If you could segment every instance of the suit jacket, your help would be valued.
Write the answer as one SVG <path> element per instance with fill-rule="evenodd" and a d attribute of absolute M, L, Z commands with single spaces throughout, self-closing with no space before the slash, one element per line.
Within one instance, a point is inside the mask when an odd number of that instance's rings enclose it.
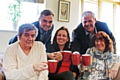
<path fill-rule="evenodd" d="M 35 40 L 36 41 L 40 41 L 44 44 L 51 43 L 51 39 L 53 28 L 54 30 L 54 26 L 53 24 L 51 29 L 47 31 L 46 36 L 45 35 L 42 41 L 40 38 L 40 29 L 39 22 L 37 21 L 32 23 L 33 24 L 37 27 L 38 31 L 38 35 Z M 17 33 L 14 37 L 9 40 L 9 44 L 11 44 L 17 41 Z"/>
<path fill-rule="evenodd" d="M 73 30 L 72 34 L 72 38 L 71 49 L 73 51 L 79 51 L 81 55 L 82 54 L 86 54 L 85 53 L 88 48 L 93 47 L 89 45 L 88 37 L 87 36 L 85 32 L 85 30 L 82 25 L 81 23 L 80 23 L 77 28 Z M 97 32 L 100 31 L 104 31 L 105 32 L 109 35 L 113 42 L 114 46 L 115 54 L 116 52 L 116 42 L 114 37 L 112 33 L 109 29 L 106 23 L 98 21 L 96 21 L 95 26 L 97 30 Z"/>

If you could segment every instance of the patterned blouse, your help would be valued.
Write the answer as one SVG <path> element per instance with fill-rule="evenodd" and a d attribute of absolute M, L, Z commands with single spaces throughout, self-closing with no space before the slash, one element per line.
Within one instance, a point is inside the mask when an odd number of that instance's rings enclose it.
<path fill-rule="evenodd" d="M 109 77 L 106 75 L 108 75 L 110 67 L 111 69 L 112 67 L 115 63 L 120 61 L 120 56 L 117 55 L 112 53 L 113 52 L 107 51 L 109 52 L 102 53 L 99 51 L 94 47 L 91 48 L 89 48 L 86 53 L 86 54 L 90 54 L 92 57 L 92 62 L 90 66 L 89 67 L 90 73 L 88 77 L 88 80 L 98 80 L 105 79 L 105 80 Z"/>

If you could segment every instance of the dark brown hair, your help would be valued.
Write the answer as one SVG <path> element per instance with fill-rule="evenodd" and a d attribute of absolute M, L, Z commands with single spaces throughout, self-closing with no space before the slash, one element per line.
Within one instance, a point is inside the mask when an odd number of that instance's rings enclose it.
<path fill-rule="evenodd" d="M 56 39 L 57 35 L 60 30 L 65 30 L 67 32 L 68 40 L 65 45 L 65 47 L 69 46 L 70 40 L 69 32 L 67 28 L 63 26 L 61 27 L 57 30 L 53 39 L 53 45 L 57 47 L 58 47 L 58 45 Z"/>
<path fill-rule="evenodd" d="M 50 15 L 54 16 L 54 13 L 53 15 L 52 11 L 45 9 L 47 10 L 43 10 L 40 15 L 40 19 L 42 16 L 42 15 L 49 16 Z"/>

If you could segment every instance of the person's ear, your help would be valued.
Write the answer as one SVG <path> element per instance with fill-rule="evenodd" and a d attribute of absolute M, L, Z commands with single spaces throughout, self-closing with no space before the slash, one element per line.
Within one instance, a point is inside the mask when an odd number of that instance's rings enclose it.
<path fill-rule="evenodd" d="M 38 21 L 40 21 L 40 18 L 38 18 Z"/>
<path fill-rule="evenodd" d="M 96 18 L 94 18 L 95 20 L 96 23 Z"/>
<path fill-rule="evenodd" d="M 17 38 L 19 41 L 21 37 L 19 36 L 21 35 L 17 35 Z"/>

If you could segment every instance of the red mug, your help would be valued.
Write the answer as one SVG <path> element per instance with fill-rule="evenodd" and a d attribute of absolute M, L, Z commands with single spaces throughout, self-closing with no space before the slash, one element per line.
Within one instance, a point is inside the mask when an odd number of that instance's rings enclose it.
<path fill-rule="evenodd" d="M 74 53 L 73 51 L 72 58 L 72 64 L 75 65 L 79 65 L 80 63 L 80 53 L 76 51 Z"/>
<path fill-rule="evenodd" d="M 70 61 L 72 53 L 71 51 L 61 51 L 63 57 L 63 61 Z"/>
<path fill-rule="evenodd" d="M 88 54 L 83 54 L 82 57 L 82 62 L 84 66 L 90 66 L 91 60 L 91 56 Z"/>
<path fill-rule="evenodd" d="M 49 73 L 55 73 L 57 68 L 58 62 L 57 60 L 48 60 L 48 69 Z"/>

